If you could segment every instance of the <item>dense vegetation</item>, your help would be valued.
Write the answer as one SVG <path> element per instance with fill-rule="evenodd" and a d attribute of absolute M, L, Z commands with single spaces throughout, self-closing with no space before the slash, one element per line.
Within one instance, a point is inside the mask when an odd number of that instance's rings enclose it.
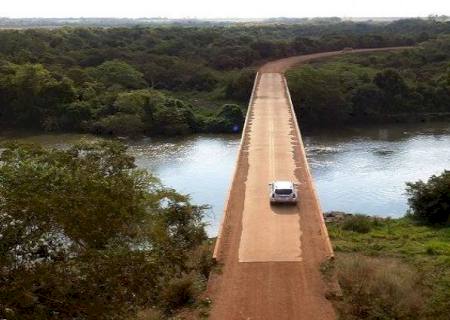
<path fill-rule="evenodd" d="M 436 225 L 450 225 L 450 171 L 444 171 L 440 176 L 433 175 L 427 182 L 421 181 L 407 184 L 407 194 L 410 196 L 408 200 L 410 208 L 410 213 L 411 217 L 421 222 Z"/>
<path fill-rule="evenodd" d="M 340 319 L 350 320 L 363 319 L 405 319 L 442 320 L 447 319 L 450 312 L 450 228 L 435 228 L 418 224 L 409 218 L 395 219 L 376 219 L 368 217 L 355 219 L 350 216 L 328 223 L 328 228 L 337 257 L 334 265 L 324 265 L 324 274 L 335 274 L 343 292 L 342 299 L 335 300 L 334 303 L 340 315 Z M 362 223 L 364 232 L 358 232 Z"/>
<path fill-rule="evenodd" d="M 303 124 L 337 124 L 357 122 L 422 120 L 450 114 L 450 37 L 446 35 L 426 42 L 416 48 L 399 52 L 356 55 L 349 55 L 321 63 L 317 63 L 288 72 L 289 85 L 298 116 L 302 119 Z"/>
<path fill-rule="evenodd" d="M 411 214 L 401 219 L 384 219 L 362 215 L 331 214 L 332 220 L 328 226 L 334 249 L 339 254 L 335 265 L 331 263 L 324 264 L 322 268 L 326 277 L 336 277 L 343 291 L 343 299 L 335 302 L 342 319 L 447 319 L 450 312 L 450 197 L 450 188 L 449 171 L 444 171 L 441 175 L 432 177 L 426 182 L 407 183 L 407 191 Z"/>
<path fill-rule="evenodd" d="M 243 122 L 242 109 L 249 97 L 254 77 L 254 66 L 266 60 L 306 53 L 341 49 L 345 47 L 361 48 L 406 45 L 422 42 L 450 31 L 450 22 L 435 20 L 408 19 L 387 23 L 359 23 L 328 20 L 316 23 L 253 25 L 231 24 L 223 26 L 184 26 L 116 28 L 77 28 L 0 30 L 0 127 L 31 128 L 42 130 L 72 130 L 120 135 L 147 134 L 182 134 L 192 132 L 232 132 L 240 130 Z"/>
<path fill-rule="evenodd" d="M 110 142 L 92 144 L 81 143 L 66 150 L 48 150 L 32 145 L 6 145 L 0 156 L 0 319 L 126 319 L 134 317 L 139 310 L 151 309 L 153 314 L 169 315 L 185 305 L 198 302 L 197 295 L 203 288 L 211 267 L 211 255 L 202 219 L 204 208 L 191 205 L 188 198 L 162 186 L 154 176 L 134 168 L 134 159 L 126 154 L 125 146 Z"/>

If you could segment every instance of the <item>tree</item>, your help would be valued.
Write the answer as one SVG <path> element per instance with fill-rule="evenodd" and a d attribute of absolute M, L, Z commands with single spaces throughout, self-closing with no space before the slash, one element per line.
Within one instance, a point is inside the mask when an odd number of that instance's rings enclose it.
<path fill-rule="evenodd" d="M 6 98 L 2 107 L 6 109 L 4 113 L 6 119 L 22 125 L 38 128 L 45 128 L 44 124 L 48 118 L 55 118 L 58 116 L 59 106 L 73 101 L 75 97 L 75 91 L 72 81 L 65 77 L 60 77 L 61 79 L 57 79 L 57 75 L 53 74 L 42 65 L 38 64 L 32 64 L 16 65 L 10 64 L 1 71 L 7 74 L 0 75 L 4 77 L 0 84 L 1 90 L 5 93 Z"/>
<path fill-rule="evenodd" d="M 244 123 L 244 116 L 242 110 L 238 105 L 232 104 L 225 104 L 217 115 L 219 119 L 223 119 L 223 127 L 222 132 L 232 132 L 236 133 L 241 131 Z"/>
<path fill-rule="evenodd" d="M 135 168 L 134 158 L 128 155 L 124 145 L 106 141 L 90 144 L 82 143 L 65 150 L 47 150 L 35 145 L 5 144 L 0 154 L 0 233 L 2 237 L 0 244 L 0 317 L 10 319 L 116 319 L 133 318 L 138 308 L 156 308 L 165 311 L 168 305 L 178 307 L 172 304 L 172 284 L 183 281 L 189 296 L 178 303 L 187 303 L 195 298 L 193 288 L 204 283 L 211 264 L 204 246 L 206 235 L 202 218 L 205 207 L 192 206 L 188 198 L 162 186 L 154 176 Z M 187 274 L 191 280 L 186 282 Z"/>
<path fill-rule="evenodd" d="M 328 123 L 345 121 L 351 112 L 351 107 L 345 98 L 339 75 L 331 71 L 319 70 L 308 66 L 304 66 L 299 70 L 288 75 L 289 82 L 291 82 L 290 89 L 294 104 L 296 113 L 299 118 L 312 122 L 321 122 Z"/>
<path fill-rule="evenodd" d="M 410 208 L 410 214 L 413 218 L 425 223 L 434 224 L 450 224 L 450 171 L 445 170 L 441 175 L 432 175 L 426 183 L 420 180 L 414 183 L 408 182 L 406 191 L 408 196 L 409 196 L 408 201 Z"/>
<path fill-rule="evenodd" d="M 144 78 L 142 73 L 133 68 L 132 66 L 125 62 L 117 60 L 110 61 L 106 61 L 99 66 L 91 70 L 91 74 L 94 78 L 103 83 L 108 87 L 117 85 L 127 89 L 137 89 L 145 87 L 146 85 Z"/>
<path fill-rule="evenodd" d="M 247 102 L 249 101 L 254 83 L 255 79 L 256 71 L 252 69 L 245 69 L 240 71 L 235 74 L 228 80 L 226 88 L 226 94 L 225 92 L 226 97 L 240 101 Z"/>
<path fill-rule="evenodd" d="M 175 135 L 191 133 L 195 130 L 196 124 L 196 120 L 191 108 L 180 100 L 171 98 L 167 98 L 163 103 L 159 105 L 153 114 L 153 122 L 154 126 L 150 129 L 155 133 L 169 135 Z"/>
<path fill-rule="evenodd" d="M 384 98 L 382 92 L 379 88 L 372 84 L 364 84 L 356 89 L 352 97 L 353 109 L 353 114 L 358 117 L 377 116 L 379 115 L 381 107 L 384 102 Z"/>
<path fill-rule="evenodd" d="M 405 82 L 401 75 L 396 71 L 392 69 L 388 69 L 381 72 L 377 73 L 374 79 L 374 83 L 390 97 L 394 97 L 396 95 L 403 95 L 407 92 L 407 87 Z"/>

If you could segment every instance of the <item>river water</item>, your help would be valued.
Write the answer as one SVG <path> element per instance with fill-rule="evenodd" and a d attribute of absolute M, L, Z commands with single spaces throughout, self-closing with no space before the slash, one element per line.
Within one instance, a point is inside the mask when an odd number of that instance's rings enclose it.
<path fill-rule="evenodd" d="M 308 158 L 323 210 L 328 211 L 335 210 L 384 216 L 398 217 L 404 215 L 407 209 L 407 201 L 405 193 L 405 182 L 425 179 L 446 169 L 450 169 L 450 123 L 427 123 L 423 124 L 402 124 L 367 127 L 355 127 L 343 129 L 326 129 L 303 133 Z M 206 219 L 208 223 L 208 234 L 215 235 L 220 222 L 224 203 L 231 180 L 240 139 L 240 135 L 197 135 L 184 138 L 157 139 L 147 138 L 128 142 L 129 152 L 135 156 L 138 166 L 152 172 L 167 186 L 171 187 L 182 193 L 190 194 L 194 204 L 209 204 L 211 208 Z M 49 146 L 64 147 L 82 139 L 94 140 L 99 138 L 87 135 L 72 134 L 30 135 L 7 134 L 2 136 L 0 140 L 15 138 L 23 141 L 40 143 Z"/>

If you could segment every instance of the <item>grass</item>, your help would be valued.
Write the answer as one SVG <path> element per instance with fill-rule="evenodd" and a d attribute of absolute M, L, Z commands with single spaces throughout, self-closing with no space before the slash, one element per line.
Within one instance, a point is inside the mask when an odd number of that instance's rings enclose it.
<path fill-rule="evenodd" d="M 328 229 L 336 254 L 336 273 L 344 293 L 343 301 L 336 304 L 342 319 L 449 319 L 450 309 L 450 227 L 436 228 L 419 225 L 408 218 L 383 220 L 360 216 L 356 219 L 350 216 L 338 221 L 328 223 Z M 361 293 L 354 290 L 362 285 L 366 289 L 367 297 L 377 296 L 372 300 L 385 305 L 382 309 L 372 306 L 371 310 L 364 310 L 363 314 L 355 318 L 355 310 L 349 309 L 349 305 L 358 305 L 355 301 Z M 391 300 L 399 302 L 391 308 L 386 307 L 386 302 Z M 382 283 L 386 289 L 383 291 L 373 283 Z M 365 275 L 364 281 L 358 283 L 358 275 Z M 356 283 L 346 281 L 352 278 Z M 362 225 L 364 231 L 358 231 Z"/>

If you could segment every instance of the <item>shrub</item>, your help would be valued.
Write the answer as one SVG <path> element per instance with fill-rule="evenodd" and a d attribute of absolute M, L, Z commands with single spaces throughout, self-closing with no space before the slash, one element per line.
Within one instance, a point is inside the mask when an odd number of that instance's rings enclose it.
<path fill-rule="evenodd" d="M 372 223 L 372 218 L 369 217 L 364 215 L 352 215 L 354 216 L 347 217 L 344 221 L 342 227 L 342 229 L 349 231 L 352 231 L 360 233 L 367 233 L 371 230 L 373 222 Z"/>
<path fill-rule="evenodd" d="M 414 183 L 407 183 L 407 187 L 406 192 L 409 197 L 408 201 L 410 208 L 409 213 L 414 219 L 424 223 L 433 224 L 450 224 L 450 171 L 445 170 L 440 176 L 433 175 L 426 183 L 421 180 Z"/>
<path fill-rule="evenodd" d="M 193 302 L 197 292 L 195 285 L 195 278 L 191 275 L 185 275 L 180 278 L 174 279 L 169 282 L 166 288 L 163 289 L 161 299 L 162 303 L 165 307 L 165 310 L 169 312 L 182 306 Z"/>
<path fill-rule="evenodd" d="M 339 312 L 343 319 L 418 319 L 422 310 L 422 298 L 419 293 L 418 282 L 418 275 L 416 271 L 395 260 L 377 259 L 358 256 L 345 256 L 337 260 L 336 269 L 338 280 L 344 294 L 342 303 L 337 304 Z"/>

